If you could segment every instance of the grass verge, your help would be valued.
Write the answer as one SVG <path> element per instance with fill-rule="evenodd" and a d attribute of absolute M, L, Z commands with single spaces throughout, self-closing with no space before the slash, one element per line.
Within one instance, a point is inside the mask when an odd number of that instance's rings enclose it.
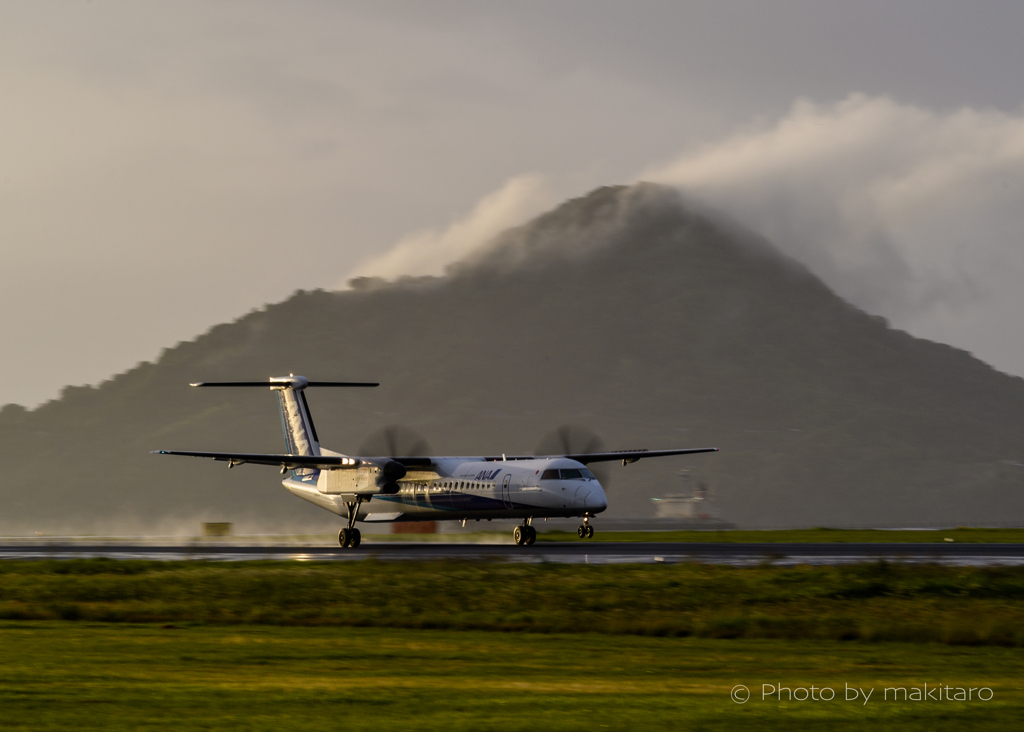
<path fill-rule="evenodd" d="M 490 562 L 257 562 L 239 563 L 93 560 L 0 562 L 0 620 L 69 620 L 112 623 L 163 623 L 331 626 L 564 633 L 584 629 L 599 634 L 713 638 L 756 638 L 927 642 L 955 645 L 1024 646 L 1024 568 L 990 568 L 905 565 L 880 562 L 864 565 L 743 568 L 705 564 L 576 566 L 556 564 L 531 565 Z"/>

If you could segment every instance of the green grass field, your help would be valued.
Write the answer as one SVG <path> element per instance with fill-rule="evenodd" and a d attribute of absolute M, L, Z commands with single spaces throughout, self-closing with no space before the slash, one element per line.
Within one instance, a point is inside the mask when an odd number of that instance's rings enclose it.
<path fill-rule="evenodd" d="M 0 624 L 0 728 L 14 730 L 447 730 L 808 730 L 812 729 L 1017 730 L 1024 715 L 1020 653 L 1010 649 L 932 645 L 653 638 L 591 634 L 529 634 L 372 628 L 177 627 L 49 622 Z M 883 697 L 885 687 L 920 687 L 925 683 L 992 689 L 991 701 L 895 701 Z M 827 687 L 836 693 L 832 701 L 762 699 L 762 684 L 792 688 Z M 742 706 L 730 700 L 730 689 L 744 683 L 753 694 Z M 846 686 L 873 690 L 868 700 L 846 701 Z"/>
<path fill-rule="evenodd" d="M 496 562 L 356 562 L 161 562 L 93 560 L 0 563 L 0 729 L 247 729 L 639 730 L 820 729 L 1018 729 L 1024 714 L 1024 568 L 959 568 L 881 563 L 838 567 L 731 567 L 708 565 L 527 565 Z M 992 690 L 992 700 L 886 700 L 885 687 L 919 688 L 924 684 Z M 837 694 L 832 700 L 761 699 L 763 684 L 793 688 L 828 687 Z M 846 686 L 874 690 L 866 703 L 846 700 Z M 741 683 L 753 694 L 745 705 L 731 702 L 729 691 Z"/>

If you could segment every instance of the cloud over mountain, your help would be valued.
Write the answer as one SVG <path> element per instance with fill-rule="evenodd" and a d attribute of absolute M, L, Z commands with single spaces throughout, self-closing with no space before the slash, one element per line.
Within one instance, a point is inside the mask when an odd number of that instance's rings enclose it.
<path fill-rule="evenodd" d="M 1024 372 L 1024 355 L 1001 350 L 1002 342 L 1024 336 L 1015 316 L 1024 305 L 1018 284 L 1024 271 L 1024 113 L 969 109 L 936 111 L 880 97 L 853 95 L 833 105 L 800 100 L 780 119 L 752 126 L 717 142 L 688 151 L 671 162 L 648 169 L 641 178 L 671 184 L 726 213 L 773 241 L 781 250 L 803 262 L 845 298 L 916 333 L 966 347 L 1006 368 L 1013 357 L 1016 373 Z M 976 318 L 999 326 L 980 332 Z"/>
<path fill-rule="evenodd" d="M 469 213 L 455 220 L 443 230 L 423 230 L 412 233 L 402 238 L 389 250 L 357 267 L 348 277 L 380 277 L 391 279 L 403 276 L 426 276 L 442 274 L 448 265 L 469 255 L 504 230 L 520 223 L 539 212 L 551 203 L 552 195 L 542 177 L 534 175 L 520 175 L 509 180 L 499 189 L 484 196 Z"/>

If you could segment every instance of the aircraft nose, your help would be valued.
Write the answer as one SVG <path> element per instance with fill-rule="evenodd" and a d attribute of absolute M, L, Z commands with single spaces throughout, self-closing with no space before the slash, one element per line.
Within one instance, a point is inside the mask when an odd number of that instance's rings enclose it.
<path fill-rule="evenodd" d="M 607 507 L 607 499 L 603 488 L 598 482 L 597 485 L 592 489 L 587 501 L 589 508 L 596 512 L 604 511 Z"/>

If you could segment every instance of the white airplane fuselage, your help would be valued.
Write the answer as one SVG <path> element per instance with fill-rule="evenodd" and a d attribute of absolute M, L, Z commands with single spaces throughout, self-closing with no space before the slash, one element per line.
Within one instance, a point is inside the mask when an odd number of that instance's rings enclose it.
<path fill-rule="evenodd" d="M 479 458 L 446 457 L 435 460 L 429 469 L 410 468 L 394 493 L 375 493 L 354 504 L 357 521 L 376 522 L 578 517 L 600 513 L 607 508 L 606 496 L 600 483 L 584 465 L 568 458 L 553 458 L 498 461 Z M 355 494 L 331 493 L 327 470 L 297 470 L 282 483 L 293 494 L 340 516 L 349 517 Z"/>

